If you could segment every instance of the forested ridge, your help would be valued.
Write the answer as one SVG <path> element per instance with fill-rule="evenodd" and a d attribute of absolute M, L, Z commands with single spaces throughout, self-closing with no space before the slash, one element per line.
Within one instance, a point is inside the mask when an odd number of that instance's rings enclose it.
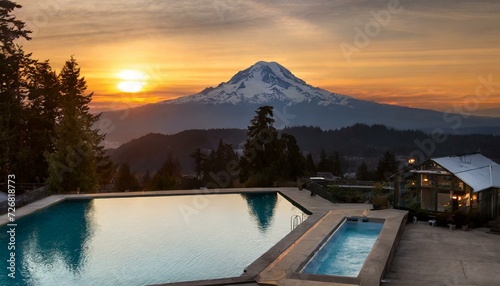
<path fill-rule="evenodd" d="M 441 143 L 433 141 L 431 134 L 416 130 L 397 130 L 381 125 L 376 125 L 354 124 L 356 125 L 335 130 L 322 130 L 316 127 L 287 127 L 279 132 L 294 135 L 301 152 L 306 156 L 309 152 L 317 163 L 322 149 L 328 154 L 339 153 L 344 159 L 355 158 L 357 163 L 349 163 L 344 161 L 343 171 L 355 171 L 363 159 L 373 168 L 378 160 L 386 151 L 390 151 L 400 158 L 408 157 L 413 151 L 419 151 L 430 157 L 435 157 L 471 153 L 479 151 L 484 155 L 500 163 L 500 136 L 486 135 L 447 135 L 447 139 Z M 174 154 L 179 160 L 185 173 L 190 173 L 194 171 L 194 163 L 190 155 L 194 149 L 210 150 L 216 149 L 219 139 L 230 145 L 236 150 L 241 149 L 246 139 L 246 130 L 240 129 L 214 129 L 210 130 L 190 130 L 171 135 L 155 134 L 149 134 L 122 145 L 118 149 L 108 150 L 113 162 L 128 163 L 133 171 L 140 173 L 148 171 L 153 172 L 159 168 L 169 152 Z M 432 141 L 432 147 L 428 144 Z M 425 146 L 424 150 L 419 146 Z"/>

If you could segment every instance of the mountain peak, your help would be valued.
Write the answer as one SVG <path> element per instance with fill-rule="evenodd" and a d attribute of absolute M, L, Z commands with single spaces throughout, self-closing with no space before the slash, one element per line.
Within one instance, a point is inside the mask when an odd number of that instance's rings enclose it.
<path fill-rule="evenodd" d="M 317 88 L 311 86 L 301 79 L 298 78 L 283 66 L 276 62 L 259 61 L 248 68 L 237 72 L 228 82 L 224 82 L 215 87 L 208 87 L 199 93 L 163 102 L 169 104 L 180 104 L 193 102 L 209 104 L 219 104 L 228 103 L 232 104 L 245 103 L 263 104 L 273 101 L 283 102 L 288 105 L 299 103 L 315 103 L 319 105 L 326 105 L 335 104 L 346 105 L 353 99 L 349 97 L 333 93 Z"/>

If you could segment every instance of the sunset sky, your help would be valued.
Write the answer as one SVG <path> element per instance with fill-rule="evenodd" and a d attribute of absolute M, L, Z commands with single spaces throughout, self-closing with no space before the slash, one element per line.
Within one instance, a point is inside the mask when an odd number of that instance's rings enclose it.
<path fill-rule="evenodd" d="M 500 1 L 450 0 L 441 1 L 429 0 L 414 1 L 374 0 L 274 0 L 205 0 L 16 0 L 24 7 L 16 12 L 17 17 L 27 22 L 33 38 L 31 42 L 22 42 L 24 49 L 40 60 L 50 59 L 53 67 L 59 69 L 72 54 L 78 61 L 87 80 L 89 90 L 94 92 L 92 107 L 94 111 L 124 108 L 194 94 L 209 86 L 215 86 L 258 61 L 276 61 L 313 86 L 365 100 L 446 111 L 456 105 L 465 104 L 473 98 L 481 76 L 498 82 L 490 97 L 482 97 L 478 109 L 500 108 Z M 122 92 L 119 86 L 123 89 L 136 92 Z"/>

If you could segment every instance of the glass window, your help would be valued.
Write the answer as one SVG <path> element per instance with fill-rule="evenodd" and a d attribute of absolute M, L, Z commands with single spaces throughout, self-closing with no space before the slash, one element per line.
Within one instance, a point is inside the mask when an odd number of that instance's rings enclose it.
<path fill-rule="evenodd" d="M 435 210 L 435 202 L 434 193 L 432 190 L 428 189 L 422 189 L 422 208 L 428 210 Z"/>
<path fill-rule="evenodd" d="M 442 212 L 446 210 L 451 210 L 451 206 L 450 201 L 451 203 L 451 197 L 450 193 L 438 193 L 438 197 L 437 198 L 438 202 L 437 211 L 441 211 Z"/>

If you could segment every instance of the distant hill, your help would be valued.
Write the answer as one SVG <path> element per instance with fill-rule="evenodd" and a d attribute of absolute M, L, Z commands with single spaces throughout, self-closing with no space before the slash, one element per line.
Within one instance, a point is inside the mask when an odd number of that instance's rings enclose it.
<path fill-rule="evenodd" d="M 324 131 L 316 127 L 293 127 L 287 128 L 281 131 L 295 136 L 301 149 L 304 153 L 311 152 L 316 160 L 322 148 L 330 155 L 337 151 L 344 157 L 344 171 L 354 171 L 363 159 L 373 168 L 380 157 L 388 149 L 405 160 L 412 151 L 419 150 L 424 153 L 428 150 L 424 150 L 415 142 L 433 142 L 430 135 L 422 131 L 416 130 L 398 130 L 379 125 L 354 124 L 356 125 L 335 130 Z M 124 144 L 116 149 L 108 150 L 112 160 L 117 163 L 128 163 L 133 171 L 142 174 L 149 170 L 152 174 L 158 170 L 170 151 L 180 161 L 185 174 L 193 173 L 193 161 L 190 155 L 194 149 L 199 148 L 207 152 L 211 149 L 215 149 L 220 139 L 227 143 L 232 144 L 234 149 L 241 149 L 246 139 L 246 129 L 212 129 L 210 130 L 194 130 L 184 131 L 173 135 L 149 134 Z M 431 157 L 478 152 L 500 163 L 500 136 L 476 134 L 478 135 L 449 135 L 446 141 L 442 143 L 434 143 L 435 149 Z"/>
<path fill-rule="evenodd" d="M 431 130 L 438 127 L 450 133 L 471 133 L 500 134 L 500 118 L 472 116 L 464 116 L 457 114 L 447 114 L 436 111 L 384 104 L 361 100 L 315 87 L 296 77 L 287 69 L 278 63 L 261 61 L 244 70 L 239 71 L 228 81 L 213 87 L 209 87 L 198 93 L 171 100 L 124 110 L 103 113 L 97 126 L 106 126 L 106 145 L 114 147 L 149 133 L 172 134 L 192 129 L 229 128 L 246 128 L 256 109 L 264 104 L 274 106 L 277 127 L 282 128 L 286 126 L 317 126 L 325 130 L 350 126 L 356 123 L 373 124 L 381 124 L 403 130 L 408 129 Z"/>
<path fill-rule="evenodd" d="M 220 139 L 223 139 L 225 143 L 231 144 L 236 147 L 246 139 L 246 130 L 240 129 L 213 129 L 209 130 L 191 130 L 185 131 L 172 135 L 166 135 L 154 133 L 148 134 L 124 144 L 118 148 L 107 150 L 113 162 L 118 163 L 128 163 L 132 171 L 142 174 L 148 171 L 152 173 L 156 172 L 161 166 L 166 159 L 169 153 L 173 154 L 180 162 L 185 173 L 191 173 L 193 167 L 193 163 L 190 155 L 196 148 L 200 148 L 206 152 L 217 147 Z"/>

